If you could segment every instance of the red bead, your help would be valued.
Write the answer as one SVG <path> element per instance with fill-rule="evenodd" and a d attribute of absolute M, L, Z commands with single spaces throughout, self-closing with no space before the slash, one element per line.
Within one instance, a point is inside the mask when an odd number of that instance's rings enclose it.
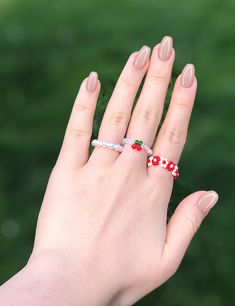
<path fill-rule="evenodd" d="M 157 165 L 159 165 L 160 157 L 158 156 L 154 156 L 152 162 L 152 164 L 156 166 Z"/>
<path fill-rule="evenodd" d="M 141 150 L 141 146 L 140 145 L 136 145 L 137 150 L 141 151 L 139 150 Z"/>
<path fill-rule="evenodd" d="M 137 145 L 136 144 L 132 144 L 132 148 L 135 149 L 137 148 Z"/>
<path fill-rule="evenodd" d="M 174 168 L 175 167 L 175 163 L 171 161 L 170 161 L 167 166 L 167 169 L 170 171 L 172 171 Z"/>
<path fill-rule="evenodd" d="M 178 168 L 175 172 L 174 179 L 176 179 L 179 175 L 179 173 Z"/>

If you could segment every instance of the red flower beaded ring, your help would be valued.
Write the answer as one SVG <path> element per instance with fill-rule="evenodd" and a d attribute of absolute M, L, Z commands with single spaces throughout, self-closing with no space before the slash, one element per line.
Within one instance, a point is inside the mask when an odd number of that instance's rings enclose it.
<path fill-rule="evenodd" d="M 158 165 L 163 168 L 168 169 L 166 170 L 171 171 L 171 173 L 175 180 L 179 175 L 178 167 L 174 162 L 170 161 L 169 161 L 165 158 L 158 156 L 150 156 L 147 161 L 147 163 L 148 167 L 152 166 L 156 166 Z"/>

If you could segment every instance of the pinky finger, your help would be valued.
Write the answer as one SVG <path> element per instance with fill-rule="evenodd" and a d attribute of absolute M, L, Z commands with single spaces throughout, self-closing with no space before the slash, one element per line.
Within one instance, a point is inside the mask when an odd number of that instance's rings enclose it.
<path fill-rule="evenodd" d="M 86 162 L 88 158 L 89 152 L 90 139 L 92 134 L 93 121 L 98 97 L 100 90 L 101 86 L 96 72 L 91 72 L 89 76 L 83 80 L 78 93 L 72 110 L 65 134 L 62 147 L 58 159 L 57 164 L 67 167 L 72 168 L 81 168 Z"/>

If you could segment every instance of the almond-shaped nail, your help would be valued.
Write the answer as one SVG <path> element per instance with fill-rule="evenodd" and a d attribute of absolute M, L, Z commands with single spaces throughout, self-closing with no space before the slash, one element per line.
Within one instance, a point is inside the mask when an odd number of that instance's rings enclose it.
<path fill-rule="evenodd" d="M 134 61 L 134 65 L 136 69 L 140 70 L 144 68 L 147 63 L 148 62 L 151 50 L 148 46 L 143 46 L 139 51 Z"/>
<path fill-rule="evenodd" d="M 91 72 L 89 75 L 88 79 L 87 80 L 87 90 L 90 92 L 94 92 L 96 89 L 98 81 L 98 74 L 95 72 Z"/>
<path fill-rule="evenodd" d="M 217 193 L 214 191 L 207 191 L 207 193 L 200 199 L 199 200 L 197 204 L 199 208 L 202 212 L 202 213 L 207 214 L 210 210 L 216 203 L 217 202 L 219 197 Z"/>
<path fill-rule="evenodd" d="M 181 85 L 186 88 L 190 88 L 192 85 L 194 81 L 195 72 L 195 68 L 193 64 L 187 64 L 184 68 L 181 75 Z"/>
<path fill-rule="evenodd" d="M 159 47 L 159 56 L 160 60 L 167 61 L 171 56 L 173 49 L 173 39 L 169 36 L 165 36 L 162 40 Z"/>

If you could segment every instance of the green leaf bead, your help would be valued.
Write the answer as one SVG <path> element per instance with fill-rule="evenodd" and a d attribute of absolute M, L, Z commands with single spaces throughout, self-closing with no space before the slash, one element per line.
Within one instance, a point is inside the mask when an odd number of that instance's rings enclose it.
<path fill-rule="evenodd" d="M 143 143 L 141 140 L 135 140 L 135 144 L 141 146 Z"/>

